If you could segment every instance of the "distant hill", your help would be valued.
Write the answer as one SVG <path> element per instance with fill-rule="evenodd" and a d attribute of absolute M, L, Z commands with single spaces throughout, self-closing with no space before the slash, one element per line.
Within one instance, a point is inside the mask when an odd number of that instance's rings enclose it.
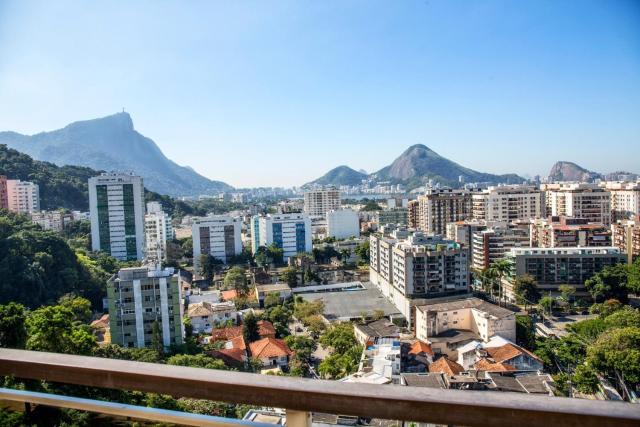
<path fill-rule="evenodd" d="M 378 181 L 390 181 L 394 183 L 403 183 L 410 188 L 414 188 L 423 185 L 430 179 L 435 183 L 454 187 L 459 185 L 459 176 L 463 178 L 465 183 L 475 182 L 498 183 L 521 183 L 525 179 L 515 174 L 497 175 L 479 172 L 462 166 L 441 156 L 424 145 L 418 144 L 410 147 L 406 150 L 388 166 L 373 174 Z"/>
<path fill-rule="evenodd" d="M 368 178 L 367 174 L 355 170 L 347 166 L 342 165 L 331 170 L 321 177 L 305 185 L 313 184 L 320 185 L 332 185 L 336 186 L 347 185 L 356 185 L 360 184 L 362 180 Z"/>
<path fill-rule="evenodd" d="M 223 191 L 233 189 L 229 185 L 219 181 L 213 181 L 200 175 L 190 168 L 178 165 L 166 157 L 152 140 L 135 131 L 131 117 L 128 113 L 119 113 L 103 118 L 76 122 L 58 130 L 28 136 L 12 132 L 0 132 L 0 143 L 30 155 L 35 159 L 62 165 L 80 165 L 99 170 L 114 171 L 132 171 L 144 178 L 145 186 L 153 191 L 174 196 L 188 196 Z"/>
<path fill-rule="evenodd" d="M 559 161 L 554 164 L 549 173 L 548 179 L 550 182 L 557 181 L 579 181 L 590 182 L 602 178 L 602 175 L 596 172 L 590 171 L 572 162 L 564 161 Z"/>

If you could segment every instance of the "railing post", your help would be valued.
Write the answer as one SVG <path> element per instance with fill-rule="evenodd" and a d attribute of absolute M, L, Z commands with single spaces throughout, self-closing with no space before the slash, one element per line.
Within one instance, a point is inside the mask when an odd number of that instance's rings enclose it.
<path fill-rule="evenodd" d="M 286 412 L 286 423 L 287 427 L 312 427 L 312 418 L 310 412 L 293 410 L 287 409 Z"/>

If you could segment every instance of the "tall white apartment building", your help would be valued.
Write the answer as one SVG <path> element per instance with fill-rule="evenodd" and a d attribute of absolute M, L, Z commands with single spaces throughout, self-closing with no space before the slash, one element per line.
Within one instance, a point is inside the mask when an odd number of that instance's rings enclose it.
<path fill-rule="evenodd" d="M 541 187 L 545 193 L 545 202 L 548 216 L 565 216 L 585 219 L 589 222 L 601 223 L 605 225 L 611 225 L 611 194 L 608 190 L 601 188 L 596 184 L 584 183 L 554 183 L 552 184 L 546 184 Z"/>
<path fill-rule="evenodd" d="M 38 184 L 26 181 L 16 180 L 6 180 L 8 210 L 14 212 L 31 214 L 40 210 L 40 205 L 39 188 Z"/>
<path fill-rule="evenodd" d="M 472 217 L 472 195 L 480 193 L 480 190 L 452 189 L 428 189 L 425 194 L 418 197 L 419 208 L 419 229 L 427 233 L 443 235 L 446 233 L 446 228 L 448 223 L 464 220 Z"/>
<path fill-rule="evenodd" d="M 341 204 L 340 191 L 334 188 L 330 188 L 326 189 L 322 189 L 306 191 L 304 194 L 304 213 L 310 216 L 325 216 L 330 211 L 339 209 Z"/>
<path fill-rule="evenodd" d="M 199 218 L 195 218 L 192 224 L 193 254 L 194 264 L 198 268 L 200 255 L 205 254 L 210 255 L 226 264 L 232 257 L 242 253 L 242 242 L 241 237 L 242 219 L 239 217 L 233 217 L 226 215 L 213 215 L 207 217 Z"/>
<path fill-rule="evenodd" d="M 103 251 L 120 260 L 142 260 L 144 256 L 144 247 L 145 243 L 144 232 L 145 214 L 143 181 L 141 177 L 129 174 L 106 173 L 89 179 L 89 193 L 92 245 L 93 251 Z"/>
<path fill-rule="evenodd" d="M 327 213 L 327 236 L 339 239 L 343 239 L 351 237 L 359 237 L 360 233 L 359 220 L 359 214 L 351 209 L 339 209 L 337 210 L 332 210 Z"/>
<path fill-rule="evenodd" d="M 603 187 L 611 193 L 611 209 L 612 223 L 621 220 L 631 219 L 640 214 L 640 181 L 635 182 L 606 182 Z"/>
<path fill-rule="evenodd" d="M 283 249 L 284 257 L 285 260 L 299 253 L 312 251 L 312 239 L 311 220 L 308 215 L 297 213 L 292 213 L 288 214 L 282 214 L 259 216 L 254 216 L 251 220 L 252 252 L 255 254 L 261 246 L 267 247 L 274 243 L 276 247 Z"/>
<path fill-rule="evenodd" d="M 481 220 L 496 221 L 510 221 L 534 218 L 539 218 L 544 216 L 544 208 L 542 194 L 540 190 L 532 186 L 520 185 L 504 185 L 502 186 L 492 186 L 478 194 L 472 195 L 472 210 L 473 218 Z"/>
<path fill-rule="evenodd" d="M 173 229 L 170 216 L 162 210 L 162 205 L 158 202 L 147 202 L 147 213 L 145 216 L 145 233 L 146 243 L 145 248 L 147 261 L 153 264 L 159 264 L 167 260 L 167 242 L 173 239 Z"/>

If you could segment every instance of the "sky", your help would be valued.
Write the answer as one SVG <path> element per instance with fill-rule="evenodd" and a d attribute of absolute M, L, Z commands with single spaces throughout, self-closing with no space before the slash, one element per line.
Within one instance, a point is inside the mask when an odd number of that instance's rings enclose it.
<path fill-rule="evenodd" d="M 484 172 L 546 175 L 556 160 L 569 160 L 600 173 L 626 169 L 640 174 L 640 2 L 632 0 L 529 1 L 353 0 L 327 1 L 64 1 L 0 0 L 0 129 L 30 134 L 60 128 L 71 122 L 105 116 L 126 109 L 139 132 L 153 139 L 169 158 L 204 175 L 240 187 L 301 185 L 342 164 L 372 172 L 389 164 L 408 147 L 419 142 L 457 163 Z"/>

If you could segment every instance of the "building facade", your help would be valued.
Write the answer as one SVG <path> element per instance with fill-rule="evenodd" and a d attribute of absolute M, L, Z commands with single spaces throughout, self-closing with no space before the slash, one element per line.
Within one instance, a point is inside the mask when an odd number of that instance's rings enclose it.
<path fill-rule="evenodd" d="M 503 223 L 481 231 L 474 232 L 472 236 L 472 265 L 474 269 L 478 271 L 489 268 L 497 261 L 503 259 L 507 253 L 513 248 L 530 247 L 529 223 L 519 222 L 515 223 Z"/>
<path fill-rule="evenodd" d="M 145 213 L 144 204 L 144 190 L 142 178 L 134 175 L 106 173 L 89 179 L 89 200 L 91 225 L 92 247 L 93 251 L 103 251 L 120 260 L 142 260 L 144 256 L 144 247 L 145 243 L 144 232 Z"/>
<path fill-rule="evenodd" d="M 329 211 L 326 216 L 327 222 L 327 236 L 339 239 L 345 239 L 351 237 L 359 237 L 360 233 L 359 214 L 351 209 L 339 209 Z"/>
<path fill-rule="evenodd" d="M 41 211 L 39 212 L 35 212 L 30 215 L 33 222 L 41 226 L 45 230 L 50 230 L 58 232 L 62 232 L 67 225 L 73 221 L 73 215 L 70 213 L 65 213 L 62 211 Z"/>
<path fill-rule="evenodd" d="M 601 223 L 607 226 L 611 224 L 611 193 L 604 188 L 600 188 L 597 184 L 581 183 L 554 183 L 541 186 L 545 194 L 546 216 L 563 216 L 586 219 L 588 222 L 597 223 Z"/>
<path fill-rule="evenodd" d="M 613 246 L 619 248 L 621 252 L 625 254 L 628 263 L 632 263 L 636 258 L 640 257 L 640 218 L 636 217 L 636 220 L 622 220 L 612 224 L 612 234 Z"/>
<path fill-rule="evenodd" d="M 374 220 L 378 225 L 393 224 L 408 225 L 408 208 L 396 207 L 397 208 L 386 209 L 379 211 L 374 212 Z"/>
<path fill-rule="evenodd" d="M 611 231 L 610 227 L 597 223 L 589 223 L 586 219 L 580 218 L 556 217 L 550 217 L 545 219 L 534 219 L 531 223 L 531 246 L 548 248 L 557 247 L 587 247 L 612 246 Z"/>
<path fill-rule="evenodd" d="M 259 216 L 252 217 L 251 222 L 252 252 L 255 254 L 260 247 L 267 247 L 273 244 L 277 247 L 283 249 L 285 262 L 289 257 L 299 253 L 312 251 L 312 238 L 311 221 L 308 215 L 296 213 L 290 214 L 282 214 Z"/>
<path fill-rule="evenodd" d="M 636 182 L 609 182 L 605 183 L 604 188 L 610 192 L 611 196 L 611 209 L 612 223 L 621 220 L 632 219 L 640 214 L 640 181 Z"/>
<path fill-rule="evenodd" d="M 40 210 L 40 203 L 39 188 L 38 184 L 26 181 L 16 180 L 6 180 L 6 192 L 8 209 L 13 212 L 31 214 Z"/>
<path fill-rule="evenodd" d="M 428 189 L 424 195 L 419 196 L 418 200 L 419 204 L 419 212 L 420 224 L 419 229 L 427 233 L 443 235 L 446 233 L 446 227 L 448 223 L 464 220 L 472 217 L 472 195 L 479 193 L 479 190 L 437 189 Z"/>
<path fill-rule="evenodd" d="M 8 199 L 7 180 L 6 176 L 0 175 L 0 209 L 3 209 L 8 210 Z"/>
<path fill-rule="evenodd" d="M 174 236 L 173 229 L 170 216 L 162 210 L 162 205 L 158 202 L 147 202 L 147 212 L 145 216 L 145 238 L 146 242 L 145 247 L 147 261 L 153 264 L 159 264 L 167 260 L 167 242 L 172 240 Z"/>
<path fill-rule="evenodd" d="M 421 220 L 420 222 L 419 205 L 419 200 L 412 200 L 407 203 L 407 223 L 408 227 L 414 229 L 418 229 L 420 226 Z"/>
<path fill-rule="evenodd" d="M 503 186 L 492 186 L 478 194 L 472 195 L 472 213 L 474 219 L 493 221 L 503 221 L 528 220 L 531 218 L 538 218 L 544 215 L 544 208 L 542 194 L 540 190 L 533 186 L 521 185 L 505 185 Z"/>
<path fill-rule="evenodd" d="M 325 216 L 330 211 L 339 209 L 341 204 L 340 191 L 334 188 L 330 188 L 326 189 L 322 189 L 306 191 L 304 194 L 304 213 L 310 216 Z"/>
<path fill-rule="evenodd" d="M 193 252 L 194 265 L 199 268 L 199 261 L 200 255 L 205 254 L 210 255 L 226 264 L 233 257 L 242 254 L 242 243 L 241 238 L 242 220 L 238 217 L 233 217 L 226 215 L 215 215 L 202 218 L 194 219 L 192 226 Z"/>
<path fill-rule="evenodd" d="M 159 330 L 159 338 L 165 348 L 173 344 L 181 344 L 183 340 L 183 306 L 178 277 L 173 268 L 168 268 L 163 270 L 144 267 L 123 268 L 107 282 L 107 292 L 109 307 L 109 315 L 111 342 L 124 347 L 147 347 L 152 345 L 154 341 L 154 330 L 156 322 Z"/>

